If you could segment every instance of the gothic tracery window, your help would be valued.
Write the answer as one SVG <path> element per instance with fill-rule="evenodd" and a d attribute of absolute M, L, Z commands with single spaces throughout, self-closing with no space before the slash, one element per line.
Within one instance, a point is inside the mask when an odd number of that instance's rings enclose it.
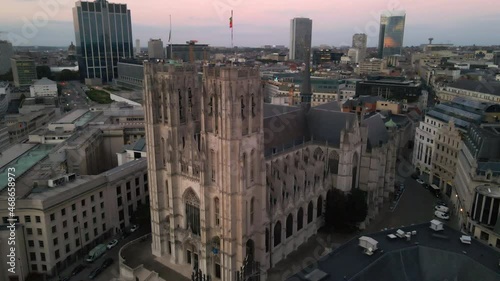
<path fill-rule="evenodd" d="M 189 190 L 184 197 L 185 206 L 186 212 L 186 227 L 191 229 L 192 233 L 196 235 L 201 235 L 200 216 L 200 202 L 198 198 L 195 193 L 191 190 Z"/>

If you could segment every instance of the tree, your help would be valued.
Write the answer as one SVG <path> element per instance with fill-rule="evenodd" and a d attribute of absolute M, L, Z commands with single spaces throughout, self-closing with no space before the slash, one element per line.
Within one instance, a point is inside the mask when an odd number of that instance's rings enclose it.
<path fill-rule="evenodd" d="M 40 79 L 45 77 L 49 79 L 54 79 L 50 68 L 51 67 L 44 65 L 40 66 L 37 66 L 36 68 L 37 74 L 37 78 Z"/>
<path fill-rule="evenodd" d="M 344 228 L 347 222 L 348 213 L 346 212 L 347 206 L 347 198 L 345 194 L 341 190 L 337 189 L 334 189 L 328 194 L 326 202 L 325 219 L 326 225 L 327 227 L 340 228 L 340 229 Z"/>
<path fill-rule="evenodd" d="M 56 79 L 58 81 L 65 81 L 78 80 L 80 79 L 79 72 L 75 71 L 67 70 L 69 69 L 65 69 L 58 73 L 57 72 Z"/>
<path fill-rule="evenodd" d="M 148 202 L 146 203 L 148 204 L 142 204 L 138 205 L 136 210 L 131 219 L 131 221 L 135 224 L 146 225 L 150 223 L 150 206 Z"/>
<path fill-rule="evenodd" d="M 366 192 L 359 189 L 353 189 L 347 197 L 347 212 L 349 215 L 349 222 L 355 224 L 365 221 L 368 211 Z"/>

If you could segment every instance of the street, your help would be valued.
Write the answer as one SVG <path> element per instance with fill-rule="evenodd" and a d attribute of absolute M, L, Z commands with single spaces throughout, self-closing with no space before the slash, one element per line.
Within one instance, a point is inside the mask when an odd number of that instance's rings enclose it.
<path fill-rule="evenodd" d="M 61 103 L 63 108 L 66 108 L 67 111 L 77 108 L 88 108 L 94 103 L 88 99 L 85 92 L 82 88 L 84 85 L 77 81 L 69 81 L 67 82 L 63 82 L 64 84 L 62 87 Z"/>
<path fill-rule="evenodd" d="M 110 258 L 114 260 L 113 264 L 100 273 L 97 277 L 92 280 L 99 281 L 109 281 L 119 277 L 119 259 L 118 254 L 120 250 L 125 244 L 146 234 L 150 232 L 151 230 L 149 226 L 142 226 L 136 231 L 130 234 L 126 239 L 120 240 L 118 244 L 113 248 L 109 250 L 94 262 L 92 263 L 88 263 L 83 259 L 75 263 L 71 266 L 60 272 L 61 279 L 65 277 L 69 277 L 74 268 L 79 265 L 82 264 L 86 266 L 86 268 L 76 275 L 71 277 L 70 280 L 79 281 L 90 280 L 89 275 L 92 271 L 98 267 L 100 267 L 105 259 Z M 108 244 L 112 240 L 118 238 L 114 237 L 102 243 Z M 59 281 L 58 277 L 54 277 L 48 280 L 51 281 Z M 117 237 L 120 235 L 116 235 Z"/>

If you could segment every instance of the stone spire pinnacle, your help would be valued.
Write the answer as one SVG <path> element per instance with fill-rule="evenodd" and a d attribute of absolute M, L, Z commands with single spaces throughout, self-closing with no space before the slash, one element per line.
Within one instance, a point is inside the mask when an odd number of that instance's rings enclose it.
<path fill-rule="evenodd" d="M 311 82 L 310 75 L 311 77 L 310 68 L 310 48 L 307 48 L 306 51 L 305 68 L 303 72 L 303 80 L 302 82 L 300 96 L 301 100 L 301 104 L 306 110 L 307 111 L 309 110 L 311 106 L 312 94 Z"/>

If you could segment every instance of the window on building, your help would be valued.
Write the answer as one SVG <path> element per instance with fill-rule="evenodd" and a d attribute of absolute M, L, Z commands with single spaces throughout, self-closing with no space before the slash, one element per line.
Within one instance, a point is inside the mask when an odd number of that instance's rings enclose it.
<path fill-rule="evenodd" d="M 39 246 L 40 248 L 44 248 L 44 241 L 42 240 L 37 241 L 39 242 Z"/>
<path fill-rule="evenodd" d="M 215 219 L 215 223 L 217 227 L 218 226 L 220 225 L 220 203 L 218 198 L 216 197 L 214 200 Z"/>
<path fill-rule="evenodd" d="M 83 218 L 86 218 L 87 215 L 86 211 L 83 211 L 82 214 Z"/>
<path fill-rule="evenodd" d="M 31 267 L 31 271 L 35 272 L 39 270 L 38 269 L 37 264 L 32 264 Z"/>
<path fill-rule="evenodd" d="M 28 246 L 30 247 L 34 247 L 34 241 L 32 240 L 28 240 Z"/>
<path fill-rule="evenodd" d="M 128 192 L 127 195 L 127 201 L 131 201 L 131 192 Z"/>
<path fill-rule="evenodd" d="M 94 202 L 95 198 L 94 200 L 94 195 L 91 195 L 90 199 L 91 197 L 91 202 Z"/>
<path fill-rule="evenodd" d="M 58 259 L 59 259 L 60 255 L 59 250 L 56 250 L 54 254 L 55 254 L 55 258 Z"/>
<path fill-rule="evenodd" d="M 297 231 L 301 230 L 303 227 L 303 220 L 304 216 L 303 212 L 303 208 L 301 207 L 297 213 Z"/>
<path fill-rule="evenodd" d="M 27 234 L 28 235 L 32 235 L 33 233 L 33 229 L 31 228 L 26 228 Z"/>
<path fill-rule="evenodd" d="M 42 229 L 41 228 L 37 228 L 37 233 L 38 235 L 42 235 Z"/>
<path fill-rule="evenodd" d="M 255 204 L 255 200 L 253 197 L 250 202 L 250 224 L 253 225 L 254 220 Z"/>
<path fill-rule="evenodd" d="M 117 186 L 116 189 L 116 194 L 119 195 L 121 194 L 121 186 Z"/>
<path fill-rule="evenodd" d="M 72 211 L 75 211 L 76 209 L 76 204 L 72 204 Z"/>
<path fill-rule="evenodd" d="M 314 209 L 312 201 L 310 201 L 308 205 L 308 218 L 307 222 L 308 224 L 312 222 L 313 220 L 313 209 Z"/>
<path fill-rule="evenodd" d="M 289 214 L 286 220 L 286 238 L 288 238 L 293 235 L 293 218 L 292 214 Z"/>
<path fill-rule="evenodd" d="M 103 193 L 101 190 L 99 193 L 99 197 L 102 198 L 103 198 Z"/>
<path fill-rule="evenodd" d="M 94 228 L 94 235 L 95 237 L 98 236 L 98 229 L 96 228 Z"/>
<path fill-rule="evenodd" d="M 129 191 L 131 187 L 131 184 L 129 180 L 126 184 L 126 190 Z"/>
<path fill-rule="evenodd" d="M 40 223 L 41 221 L 41 217 L 40 216 L 36 216 L 35 219 L 36 219 L 36 223 Z"/>
<path fill-rule="evenodd" d="M 117 203 L 118 207 L 122 206 L 122 198 L 120 197 L 117 198 Z"/>
<path fill-rule="evenodd" d="M 57 227 L 56 226 L 52 226 L 52 233 L 56 233 L 57 231 Z"/>
<path fill-rule="evenodd" d="M 46 261 L 45 253 L 40 253 L 41 262 L 42 261 Z"/>
<path fill-rule="evenodd" d="M 54 238 L 53 241 L 53 245 L 56 246 L 58 245 L 58 238 Z"/>
<path fill-rule="evenodd" d="M 199 208 L 200 204 L 199 200 L 196 196 L 193 191 L 190 190 L 186 195 L 185 200 L 186 223 L 186 227 L 190 228 L 193 234 L 197 235 L 201 235 L 200 229 L 200 210 Z"/>
<path fill-rule="evenodd" d="M 100 208 L 103 209 L 104 209 L 104 202 L 101 202 L 100 204 Z"/>
<path fill-rule="evenodd" d="M 65 240 L 69 238 L 69 236 L 68 232 L 65 232 L 64 234 L 64 238 Z"/>
<path fill-rule="evenodd" d="M 50 220 L 53 221 L 55 220 L 55 214 L 50 214 Z"/>
<path fill-rule="evenodd" d="M 66 244 L 65 249 L 66 253 L 69 253 L 70 251 L 70 244 Z"/>
<path fill-rule="evenodd" d="M 24 216 L 25 223 L 30 223 L 31 221 L 31 216 Z"/>
<path fill-rule="evenodd" d="M 274 247 L 278 246 L 281 242 L 281 222 L 279 221 L 275 224 L 274 231 Z"/>

